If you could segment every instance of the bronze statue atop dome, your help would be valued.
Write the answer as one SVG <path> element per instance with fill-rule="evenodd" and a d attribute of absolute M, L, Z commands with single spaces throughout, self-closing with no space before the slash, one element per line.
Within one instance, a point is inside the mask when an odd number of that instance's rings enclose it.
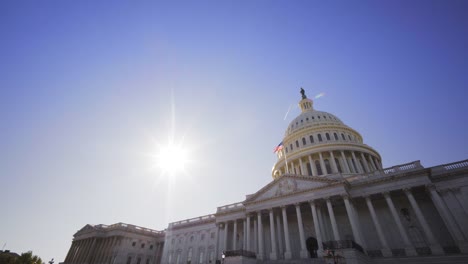
<path fill-rule="evenodd" d="M 302 99 L 306 99 L 308 97 L 305 95 L 305 91 L 301 86 L 300 94 L 301 92 L 302 98 Z"/>

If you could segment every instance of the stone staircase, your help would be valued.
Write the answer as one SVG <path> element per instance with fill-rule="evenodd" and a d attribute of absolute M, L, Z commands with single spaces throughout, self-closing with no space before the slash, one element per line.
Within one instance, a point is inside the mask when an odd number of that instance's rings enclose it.
<path fill-rule="evenodd" d="M 265 260 L 261 262 L 257 262 L 257 263 L 268 264 L 327 264 L 327 263 L 324 259 L 320 258 L 310 258 L 306 259 L 302 259 L 286 260 Z"/>
<path fill-rule="evenodd" d="M 429 256 L 421 257 L 423 256 L 413 257 L 405 257 L 383 258 L 378 258 L 372 259 L 372 264 L 431 264 L 468 264 L 468 255 L 449 255 L 447 256 Z"/>

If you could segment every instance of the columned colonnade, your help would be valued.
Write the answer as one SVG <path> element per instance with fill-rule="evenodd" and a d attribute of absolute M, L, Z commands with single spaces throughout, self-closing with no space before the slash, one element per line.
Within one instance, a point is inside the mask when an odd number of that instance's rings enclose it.
<path fill-rule="evenodd" d="M 64 263 L 97 263 L 105 263 L 112 264 L 115 257 L 117 257 L 116 252 L 113 250 L 115 246 L 119 245 L 119 242 L 124 238 L 120 236 L 111 236 L 100 238 L 94 237 L 83 239 L 73 241 L 69 251 L 65 259 Z M 158 259 L 161 259 L 163 251 L 164 242 L 156 242 L 155 245 L 155 254 L 153 255 L 154 259 L 151 263 L 159 263 Z M 132 259 L 132 263 L 136 263 L 136 258 Z M 126 259 L 121 261 L 127 261 L 126 256 L 124 256 Z M 144 264 L 143 262 L 140 264 Z"/>
<path fill-rule="evenodd" d="M 218 247 L 221 251 L 243 249 L 248 251 L 257 252 L 257 259 L 291 259 L 293 255 L 291 247 L 292 239 L 299 239 L 300 250 L 299 254 L 300 258 L 309 258 L 309 253 L 306 247 L 306 235 L 304 231 L 304 225 L 313 227 L 318 244 L 317 253 L 320 257 L 323 253 L 324 232 L 330 232 L 324 226 L 331 226 L 331 233 L 328 237 L 333 238 L 332 240 L 344 240 L 343 235 L 339 231 L 333 204 L 342 200 L 345 207 L 347 219 L 350 224 L 354 240 L 365 249 L 370 249 L 366 244 L 360 224 L 358 213 L 350 197 L 346 194 L 324 197 L 313 200 L 266 209 L 248 213 L 245 218 L 223 222 L 224 226 L 224 243 Z M 462 252 L 467 253 L 466 238 L 463 234 L 460 225 L 456 223 L 447 206 L 433 185 L 428 185 L 426 188 L 433 203 L 447 227 L 455 242 Z M 445 253 L 434 235 L 428 223 L 412 193 L 411 189 L 402 189 L 414 212 L 433 255 L 441 255 Z M 382 192 L 374 195 L 383 196 L 393 221 L 397 227 L 397 231 L 403 242 L 404 251 L 407 256 L 416 256 L 417 252 L 408 235 L 407 231 L 402 224 L 390 192 Z M 378 217 L 370 196 L 363 196 L 373 224 L 376 229 L 382 255 L 387 257 L 393 255 L 387 238 Z M 299 238 L 291 237 L 290 231 L 291 225 L 291 215 L 287 214 L 287 208 L 294 208 L 296 213 L 296 222 L 299 233 Z M 304 208 L 300 208 L 305 202 L 312 215 L 312 223 L 304 223 L 302 215 Z M 269 232 L 270 252 L 265 252 L 264 230 Z M 237 231 L 242 232 L 244 241 L 241 248 L 237 243 Z M 320 210 L 327 210 L 329 218 L 325 218 Z M 228 239 L 232 239 L 231 247 L 228 246 Z M 269 229 L 263 227 L 265 223 L 269 224 Z M 263 222 L 264 217 L 269 219 Z M 326 219 L 330 223 L 325 223 Z M 242 223 L 242 228 L 238 227 Z M 218 233 L 222 231 L 218 228 Z M 230 235 L 229 230 L 233 231 Z"/>
<path fill-rule="evenodd" d="M 288 165 L 285 164 L 278 169 L 283 174 L 288 173 L 292 173 L 300 175 L 308 175 L 317 176 L 338 173 L 344 173 L 348 174 L 353 173 L 366 173 L 382 169 L 380 162 L 377 157 L 365 152 L 354 151 L 350 150 L 334 150 L 330 151 L 316 152 L 297 159 L 287 159 Z"/>

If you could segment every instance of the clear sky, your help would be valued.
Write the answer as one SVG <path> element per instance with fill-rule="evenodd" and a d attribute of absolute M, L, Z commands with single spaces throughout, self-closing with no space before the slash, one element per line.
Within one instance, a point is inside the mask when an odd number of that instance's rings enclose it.
<path fill-rule="evenodd" d="M 211 2 L 199 1 L 161 3 L 157 1 L 3 1 L 0 5 L 0 182 L 1 189 L 0 246 L 18 252 L 31 250 L 47 261 L 52 257 L 62 262 L 72 242 L 72 235 L 86 224 L 108 224 L 124 222 L 161 230 L 170 222 L 212 213 L 220 206 L 241 201 L 271 181 L 271 169 L 276 159 L 271 150 L 281 141 L 289 121 L 299 113 L 297 106 L 283 119 L 290 105 L 299 102 L 301 85 L 310 98 L 323 91 L 327 95 L 315 101 L 314 108 L 334 114 L 362 134 L 365 142 L 380 152 L 385 167 L 418 160 L 426 167 L 468 159 L 468 1 L 215 1 Z M 170 178 L 154 167 L 152 155 L 171 138 L 188 149 L 192 162 L 185 166 L 185 171 Z"/>

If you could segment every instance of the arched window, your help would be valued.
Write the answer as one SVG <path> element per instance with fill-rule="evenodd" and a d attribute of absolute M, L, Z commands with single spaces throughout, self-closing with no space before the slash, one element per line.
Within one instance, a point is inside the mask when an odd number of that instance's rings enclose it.
<path fill-rule="evenodd" d="M 337 133 L 334 133 L 334 139 L 337 140 L 338 140 L 338 138 Z"/>
<path fill-rule="evenodd" d="M 202 264 L 204 261 L 204 251 L 202 250 L 200 250 L 199 257 L 199 264 Z"/>
<path fill-rule="evenodd" d="M 321 143 L 323 141 L 322 138 L 321 134 L 318 134 L 318 139 Z"/>
<path fill-rule="evenodd" d="M 330 163 L 328 159 L 326 159 L 324 160 L 326 171 L 327 174 L 331 174 L 332 170 L 331 169 Z"/>
<path fill-rule="evenodd" d="M 344 135 L 345 134 L 341 133 L 342 139 L 345 140 L 346 140 Z"/>
<path fill-rule="evenodd" d="M 210 251 L 209 256 L 209 263 L 213 263 L 214 259 L 214 251 Z"/>
<path fill-rule="evenodd" d="M 285 151 L 287 154 L 288 152 L 288 148 L 286 146 Z"/>
<path fill-rule="evenodd" d="M 309 138 L 310 140 L 311 145 L 313 142 L 314 144 L 314 138 L 312 134 Z"/>
<path fill-rule="evenodd" d="M 296 139 L 296 147 L 299 148 L 299 143 Z"/>
<path fill-rule="evenodd" d="M 315 165 L 317 169 L 317 174 L 319 175 L 323 175 L 322 169 L 319 161 L 317 159 L 315 162 Z"/>
<path fill-rule="evenodd" d="M 192 256 L 192 248 L 189 248 L 188 254 L 187 257 L 187 264 L 191 264 Z"/>
<path fill-rule="evenodd" d="M 330 137 L 329 133 L 326 133 L 326 138 L 329 142 L 330 139 Z"/>
<path fill-rule="evenodd" d="M 291 151 L 293 151 L 293 145 L 291 143 L 290 146 Z"/>
<path fill-rule="evenodd" d="M 304 138 L 302 138 L 302 141 L 303 145 L 306 145 L 306 139 Z"/>
<path fill-rule="evenodd" d="M 349 140 L 352 141 L 351 137 L 352 136 L 348 135 Z"/>
<path fill-rule="evenodd" d="M 337 158 L 335 158 L 335 162 L 337 166 L 337 168 L 339 172 L 339 173 L 343 173 L 341 166 Z"/>

